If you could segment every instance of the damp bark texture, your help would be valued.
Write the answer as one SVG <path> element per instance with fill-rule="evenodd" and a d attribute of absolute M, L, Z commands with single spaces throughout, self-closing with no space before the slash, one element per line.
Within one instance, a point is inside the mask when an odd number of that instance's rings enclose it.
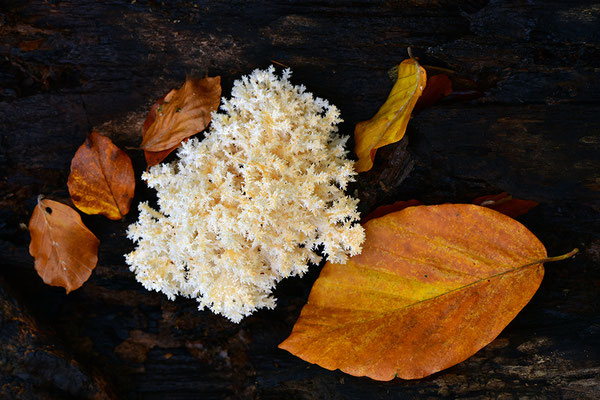
<path fill-rule="evenodd" d="M 600 8 L 593 1 L 363 1 L 359 2 L 131 1 L 0 1 L 0 255 L 0 398 L 70 398 L 193 399 L 197 398 L 332 399 L 459 397 L 478 398 L 600 398 L 600 174 L 600 82 L 598 71 L 600 56 Z M 405 58 L 408 46 L 423 65 L 452 70 L 455 94 L 414 116 L 403 141 L 379 150 L 373 170 L 360 175 L 352 189 L 364 214 L 381 205 L 414 198 L 429 204 L 469 201 L 478 196 L 503 192 L 541 204 L 519 219 L 544 242 L 550 255 L 563 254 L 578 246 L 582 252 L 573 260 L 547 265 L 545 278 L 536 296 L 494 342 L 461 364 L 422 380 L 378 382 L 328 371 L 299 359 L 276 347 L 289 333 L 321 268 L 313 267 L 305 278 L 284 280 L 277 289 L 278 308 L 260 311 L 237 324 L 197 308 L 193 300 L 168 301 L 164 295 L 144 290 L 127 267 L 122 256 L 134 247 L 125 237 L 126 227 L 137 219 L 134 211 L 120 221 L 84 216 L 84 222 L 101 240 L 98 267 L 82 288 L 66 296 L 63 289 L 45 286 L 37 275 L 28 252 L 29 237 L 26 226 L 39 194 L 68 203 L 67 179 L 72 156 L 93 128 L 106 134 L 121 148 L 139 147 L 142 123 L 153 102 L 192 75 L 223 76 L 223 94 L 228 94 L 235 78 L 277 62 L 293 68 L 293 81 L 337 105 L 342 111 L 341 133 L 352 134 L 355 123 L 372 117 L 393 86 L 387 71 Z M 145 166 L 142 151 L 129 150 L 138 179 Z M 135 202 L 155 196 L 139 181 Z"/>

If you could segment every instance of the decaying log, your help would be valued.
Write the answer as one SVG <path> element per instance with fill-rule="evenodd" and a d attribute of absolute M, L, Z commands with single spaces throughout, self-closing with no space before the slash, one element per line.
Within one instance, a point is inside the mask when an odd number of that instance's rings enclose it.
<path fill-rule="evenodd" d="M 2 258 L 0 295 L 0 398 L 191 398 L 331 399 L 464 397 L 469 398 L 600 398 L 600 173 L 600 81 L 598 77 L 600 8 L 593 1 L 489 1 L 485 0 L 317 2 L 174 1 L 0 0 L 0 247 Z M 581 253 L 574 259 L 549 266 L 537 295 L 495 341 L 461 364 L 422 380 L 378 382 L 312 366 L 276 347 L 290 332 L 320 268 L 314 266 L 304 279 L 288 279 L 277 288 L 278 308 L 259 312 L 237 325 L 196 307 L 194 301 L 181 299 L 171 303 L 162 295 L 144 290 L 125 266 L 123 255 L 133 247 L 125 237 L 125 228 L 137 218 L 135 211 L 119 222 L 84 215 L 84 222 L 101 239 L 99 263 L 90 280 L 80 289 L 66 296 L 64 290 L 43 285 L 34 270 L 26 227 L 38 193 L 68 203 L 67 179 L 71 157 L 93 128 L 105 133 L 132 156 L 137 177 L 145 168 L 142 152 L 132 149 L 139 145 L 141 126 L 152 103 L 191 75 L 222 75 L 225 97 L 238 76 L 273 63 L 292 67 L 294 80 L 342 109 L 342 132 L 352 134 L 355 123 L 372 117 L 392 87 L 387 71 L 405 58 L 408 45 L 423 65 L 450 73 L 456 90 L 480 94 L 446 99 L 413 117 L 404 141 L 379 150 L 374 169 L 361 175 L 351 189 L 360 197 L 362 213 L 397 200 L 419 199 L 427 204 L 471 201 L 474 197 L 506 191 L 517 197 L 538 201 L 540 205 L 520 219 L 556 256 L 579 246 Z M 155 196 L 139 180 L 135 202 Z"/>
<path fill-rule="evenodd" d="M 4 281 L 0 279 L 0 340 L 2 344 L 0 348 L 0 398 L 37 399 L 76 398 L 94 399 L 115 398 L 112 391 L 101 375 L 88 371 L 60 348 L 60 341 L 50 333 L 40 328 L 6 286 Z"/>

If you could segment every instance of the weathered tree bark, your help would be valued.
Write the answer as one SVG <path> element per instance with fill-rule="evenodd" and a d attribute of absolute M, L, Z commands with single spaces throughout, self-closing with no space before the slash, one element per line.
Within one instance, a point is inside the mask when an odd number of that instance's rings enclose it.
<path fill-rule="evenodd" d="M 74 360 L 60 349 L 60 341 L 44 330 L 39 328 L 35 321 L 24 311 L 23 307 L 5 287 L 5 283 L 0 278 L 0 339 L 2 343 L 0 350 L 0 397 L 5 398 L 17 397 L 21 399 L 51 399 L 72 397 L 76 398 L 95 399 L 110 398 L 114 395 L 102 376 L 85 370 Z"/>
<path fill-rule="evenodd" d="M 26 2 L 0 0 L 0 197 L 0 246 L 3 263 L 0 274 L 0 395 L 4 398 L 225 398 L 302 399 L 467 397 L 600 398 L 600 195 L 600 81 L 598 71 L 600 56 L 600 8 L 591 1 L 427 1 L 423 0 L 342 2 L 148 1 L 34 0 Z M 541 204 L 520 220 L 542 240 L 551 256 L 579 247 L 582 251 L 575 259 L 548 266 L 545 279 L 532 301 L 494 342 L 466 361 L 426 379 L 383 383 L 320 369 L 276 348 L 288 335 L 320 270 L 315 266 L 304 279 L 288 279 L 277 288 L 278 308 L 259 312 L 236 325 L 205 311 L 197 311 L 195 301 L 180 299 L 172 303 L 162 295 L 142 289 L 125 265 L 123 255 L 133 247 L 125 237 L 125 228 L 136 219 L 135 211 L 119 222 L 84 215 L 84 222 L 101 240 L 98 266 L 87 284 L 71 294 L 41 284 L 27 250 L 29 239 L 26 227 L 38 193 L 68 203 L 66 183 L 72 156 L 93 128 L 110 136 L 122 149 L 139 146 L 141 125 L 152 103 L 191 74 L 222 75 L 225 97 L 237 77 L 274 62 L 291 66 L 294 80 L 340 107 L 345 122 L 340 129 L 351 136 L 356 122 L 372 117 L 393 85 L 386 71 L 405 58 L 408 45 L 425 66 L 451 69 L 455 89 L 481 92 L 477 99 L 447 99 L 413 117 L 405 140 L 378 151 L 375 169 L 360 175 L 354 187 L 365 213 L 382 204 L 416 198 L 426 203 L 467 202 L 478 196 L 505 191 Z M 140 151 L 130 150 L 138 177 L 145 165 Z M 135 201 L 155 196 L 139 180 Z"/>

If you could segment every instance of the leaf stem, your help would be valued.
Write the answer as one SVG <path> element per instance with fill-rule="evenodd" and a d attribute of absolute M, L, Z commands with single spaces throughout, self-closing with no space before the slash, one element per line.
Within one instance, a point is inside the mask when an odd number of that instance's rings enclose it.
<path fill-rule="evenodd" d="M 574 248 L 574 249 L 567 253 L 562 255 L 551 257 L 546 258 L 527 264 L 522 267 L 521 268 L 529 266 L 536 264 L 551 262 L 561 261 L 572 257 L 579 252 L 579 248 Z"/>
<path fill-rule="evenodd" d="M 275 60 L 269 60 L 273 63 L 281 66 L 286 68 L 290 68 L 290 67 L 286 65 Z"/>

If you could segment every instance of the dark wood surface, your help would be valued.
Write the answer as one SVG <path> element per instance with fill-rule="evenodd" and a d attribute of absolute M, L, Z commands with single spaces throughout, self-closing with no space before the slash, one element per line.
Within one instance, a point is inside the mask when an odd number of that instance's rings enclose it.
<path fill-rule="evenodd" d="M 592 1 L 409 0 L 405 1 L 307 2 L 185 1 L 0 0 L 0 251 L 0 398 L 30 399 L 120 398 L 135 399 L 258 398 L 262 399 L 473 398 L 600 398 L 600 72 L 600 7 Z M 28 252 L 29 236 L 26 227 L 38 194 L 69 203 L 66 185 L 71 157 L 94 127 L 108 135 L 123 149 L 139 146 L 142 121 L 154 100 L 181 84 L 187 75 L 222 75 L 226 97 L 235 78 L 275 61 L 293 68 L 293 81 L 342 108 L 342 131 L 351 135 L 356 122 L 372 117 L 393 85 L 386 71 L 405 58 L 408 45 L 424 65 L 450 69 L 456 90 L 481 92 L 481 97 L 456 96 L 421 112 L 411 120 L 405 140 L 379 151 L 375 169 L 360 176 L 354 187 L 364 212 L 393 201 L 416 198 L 428 204 L 469 201 L 478 196 L 506 191 L 518 197 L 538 201 L 540 205 L 520 219 L 556 256 L 579 246 L 581 253 L 574 259 L 547 266 L 545 278 L 536 296 L 494 342 L 461 364 L 422 380 L 379 382 L 324 370 L 276 348 L 289 333 L 321 268 L 314 266 L 306 277 L 284 280 L 277 289 L 278 308 L 259 312 L 237 325 L 196 307 L 194 300 L 169 301 L 162 295 L 142 289 L 124 263 L 123 255 L 133 247 L 123 234 L 136 217 L 135 211 L 118 223 L 91 215 L 82 218 L 101 240 L 98 265 L 88 283 L 67 297 L 62 289 L 45 286 L 35 272 Z M 138 177 L 145 167 L 141 151 L 129 149 Z M 155 196 L 139 181 L 135 202 Z"/>

